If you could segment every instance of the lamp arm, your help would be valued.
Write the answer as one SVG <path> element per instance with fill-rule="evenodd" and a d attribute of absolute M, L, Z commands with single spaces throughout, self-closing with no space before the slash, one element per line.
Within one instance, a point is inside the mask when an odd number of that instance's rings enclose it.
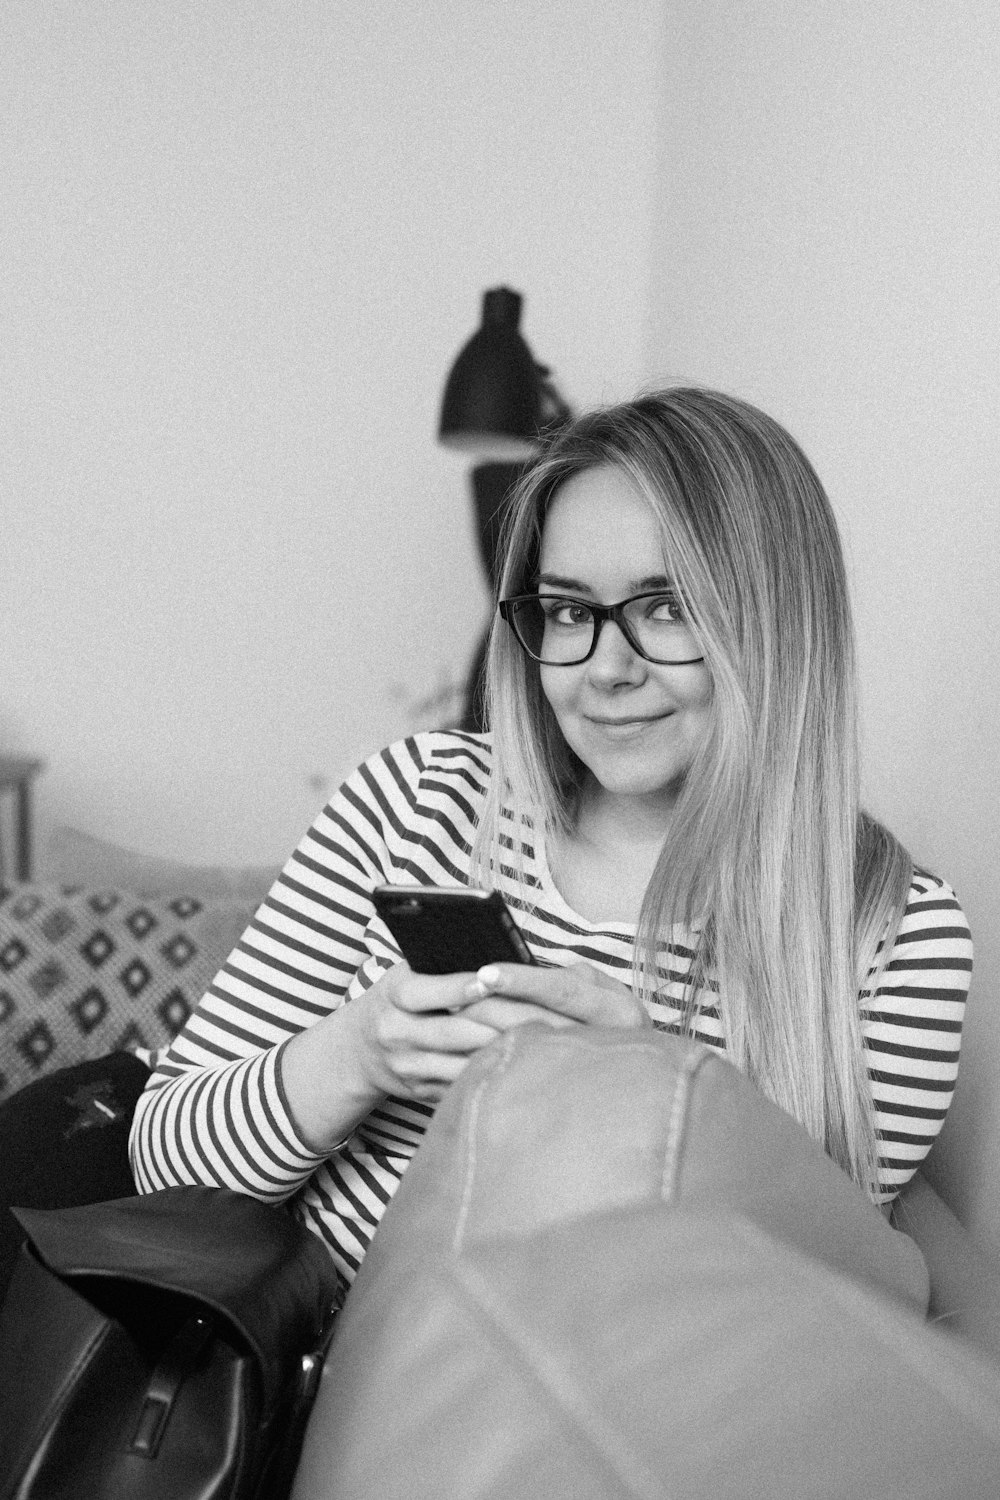
<path fill-rule="evenodd" d="M 535 367 L 539 383 L 540 434 L 544 437 L 550 435 L 571 421 L 573 416 L 572 409 L 562 396 L 551 377 L 551 369 L 535 361 Z"/>

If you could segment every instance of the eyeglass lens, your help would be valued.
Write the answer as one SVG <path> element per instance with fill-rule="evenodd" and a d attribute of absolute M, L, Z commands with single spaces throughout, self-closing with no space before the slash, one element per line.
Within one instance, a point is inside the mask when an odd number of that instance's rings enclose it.
<path fill-rule="evenodd" d="M 522 643 L 532 656 L 544 664 L 569 665 L 586 660 L 594 641 L 595 617 L 588 605 L 581 600 L 543 595 L 517 600 L 512 609 L 512 622 Z M 630 633 L 648 660 L 664 664 L 696 660 L 701 654 L 696 638 L 682 616 L 675 596 L 666 594 L 648 594 L 626 601 L 622 612 Z"/>

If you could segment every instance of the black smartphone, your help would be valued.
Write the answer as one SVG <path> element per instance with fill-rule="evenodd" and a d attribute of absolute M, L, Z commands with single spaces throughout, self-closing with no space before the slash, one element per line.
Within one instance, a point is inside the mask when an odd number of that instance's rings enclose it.
<path fill-rule="evenodd" d="M 473 972 L 485 964 L 496 962 L 534 963 L 533 956 L 500 894 L 470 887 L 408 886 L 383 885 L 373 890 L 373 903 L 400 946 L 403 955 L 415 972 L 430 974 Z"/>

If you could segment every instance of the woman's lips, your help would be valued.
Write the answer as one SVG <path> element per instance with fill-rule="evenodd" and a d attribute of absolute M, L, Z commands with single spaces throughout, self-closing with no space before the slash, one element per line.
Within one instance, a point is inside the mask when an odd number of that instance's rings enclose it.
<path fill-rule="evenodd" d="M 666 712 L 656 715 L 613 718 L 594 716 L 586 716 L 587 722 L 603 733 L 614 735 L 625 735 L 640 732 L 651 725 L 661 722 L 670 715 Z"/>

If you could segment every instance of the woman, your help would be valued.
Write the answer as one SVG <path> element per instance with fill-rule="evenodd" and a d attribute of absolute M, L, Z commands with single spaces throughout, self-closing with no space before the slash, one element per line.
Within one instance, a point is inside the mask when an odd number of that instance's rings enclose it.
<path fill-rule="evenodd" d="M 296 1210 L 325 1240 L 348 1283 L 443 1091 L 497 1035 L 521 1024 L 681 1030 L 718 1047 L 806 1129 L 873 1200 L 888 1204 L 916 1169 L 940 1128 L 954 1088 L 962 1011 L 972 966 L 968 927 L 949 886 L 917 869 L 893 836 L 859 810 L 853 644 L 837 526 L 820 483 L 801 451 L 776 423 L 746 404 L 712 392 L 677 389 L 584 417 L 564 432 L 525 480 L 513 510 L 488 668 L 490 736 L 434 732 L 392 747 L 360 768 L 314 823 L 207 996 L 151 1079 L 132 1124 L 132 1163 L 140 1191 L 189 1182 L 221 1184 L 277 1201 L 294 1196 Z M 541 967 L 507 965 L 441 978 L 411 974 L 371 908 L 373 885 L 400 882 L 496 885 L 513 908 Z"/>

